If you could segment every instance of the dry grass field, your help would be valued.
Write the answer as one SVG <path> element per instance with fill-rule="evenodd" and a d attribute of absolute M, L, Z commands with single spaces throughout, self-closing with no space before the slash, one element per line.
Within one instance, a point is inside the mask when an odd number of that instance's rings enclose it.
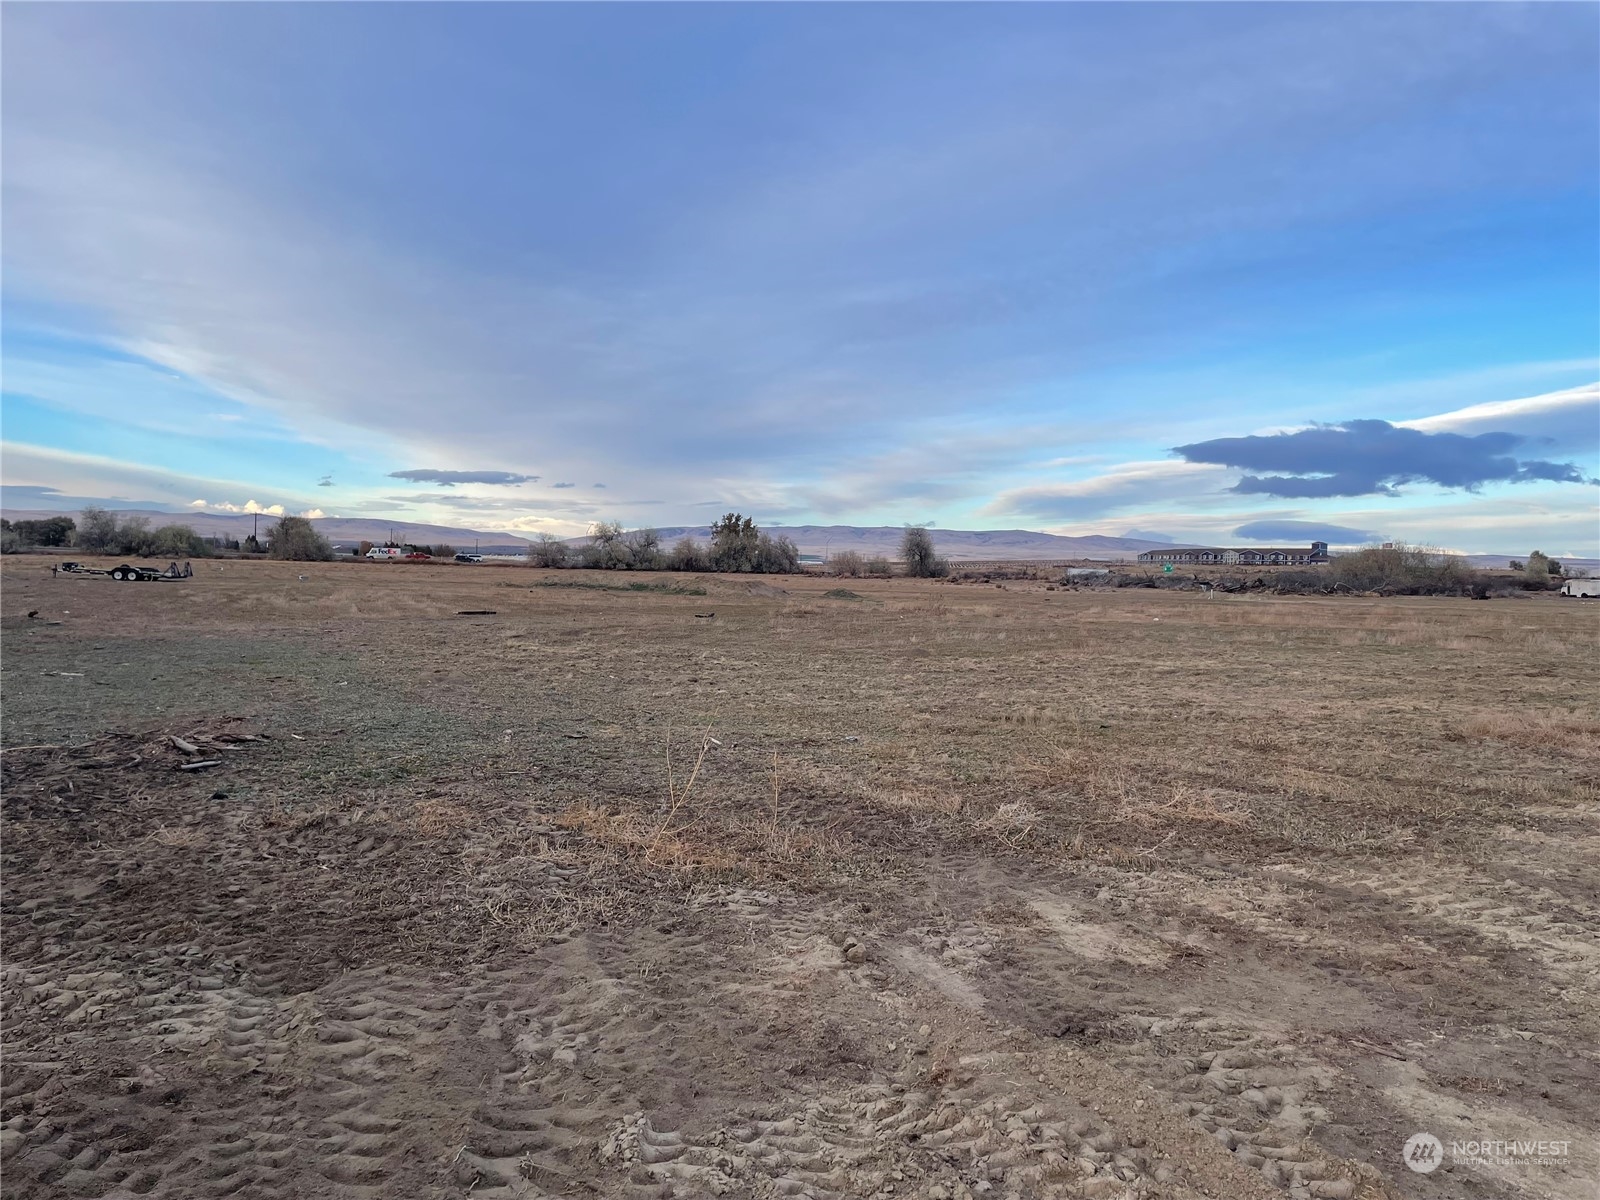
<path fill-rule="evenodd" d="M 490 566 L 204 563 L 181 585 L 49 577 L 47 559 L 11 558 L 3 571 L 4 1194 L 20 1197 L 1192 1197 L 1595 1197 L 1600 1163 L 1600 711 L 1595 692 L 1600 607 L 1542 597 L 1499 601 L 1231 596 L 894 581 L 607 575 Z M 1401 1144 L 1423 1130 L 1442 1140 L 1564 1141 L 1544 1164 L 1509 1158 L 1408 1171 Z"/>

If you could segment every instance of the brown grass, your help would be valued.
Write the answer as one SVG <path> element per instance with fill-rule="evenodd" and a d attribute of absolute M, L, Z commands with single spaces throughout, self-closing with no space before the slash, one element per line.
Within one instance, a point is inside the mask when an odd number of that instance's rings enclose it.
<path fill-rule="evenodd" d="M 461 804 L 437 797 L 429 797 L 417 802 L 412 814 L 412 825 L 419 836 L 431 839 L 448 839 L 472 827 L 475 823 L 475 819 L 470 811 Z"/>
<path fill-rule="evenodd" d="M 1530 749 L 1553 749 L 1589 755 L 1600 754 L 1600 720 L 1575 710 L 1557 711 L 1522 710 L 1513 711 L 1495 711 L 1476 714 L 1463 722 L 1462 729 L 1468 736 L 1504 742 Z"/>
<path fill-rule="evenodd" d="M 1330 1066 L 1339 1088 L 1307 1087 L 1362 1147 L 1427 1122 L 1346 1062 L 1373 1053 L 1424 1065 L 1435 1087 L 1529 1102 L 1571 1124 L 1586 1117 L 1597 1068 L 1561 1050 L 1596 1022 L 1591 967 L 1600 713 L 1591 690 L 1557 672 L 1592 657 L 1592 613 L 1545 597 L 1492 602 L 1076 592 L 1018 578 L 1002 588 L 872 578 L 852 585 L 861 603 L 823 599 L 832 579 L 791 578 L 759 595 L 737 580 L 706 580 L 707 597 L 530 587 L 539 571 L 244 563 L 179 586 L 142 589 L 34 578 L 38 564 L 5 562 L 7 741 L 57 748 L 3 755 L 8 889 L 51 900 L 16 921 L 34 972 L 60 960 L 60 929 L 112 931 L 112 963 L 167 945 L 187 978 L 190 946 L 236 946 L 300 974 L 308 951 L 327 951 L 297 987 L 350 989 L 395 969 L 471 981 L 516 963 L 528 990 L 577 995 L 628 980 L 637 1029 L 606 1023 L 623 1054 L 586 1056 L 567 1081 L 632 1105 L 653 1070 L 695 1069 L 656 1094 L 770 1103 L 791 1032 L 860 1024 L 897 1041 L 919 1008 L 961 1030 L 959 1052 L 929 1045 L 935 1078 L 1001 1046 L 1024 1083 L 1083 1022 L 1067 1092 L 1113 1070 L 1164 1113 L 1176 1067 L 1204 1049 L 1274 1044 Z M 176 772 L 178 753 L 106 731 L 211 728 L 214 714 L 242 712 L 271 736 L 203 780 Z M 811 1098 L 920 1067 L 881 1056 L 845 1077 L 806 1057 Z M 766 986 L 773 963 L 796 963 L 796 945 L 818 950 L 818 970 L 791 989 Z M 1143 1014 L 1176 1021 L 1163 1044 L 1117 1032 Z M 133 886 L 80 895 L 78 858 L 96 859 L 95 872 Z M 174 909 L 158 930 L 133 922 L 133 896 Z M 936 997 L 951 983 L 978 989 L 986 1016 Z M 872 948 L 861 969 L 839 962 L 846 933 Z M 271 921 L 231 919 L 233 887 Z M 1330 1046 L 1355 1022 L 1377 1051 Z M 51 626 L 21 616 L 50 606 L 72 612 Z M 461 1033 L 477 1045 L 477 983 Z M 708 1058 L 679 1058 L 690 1041 L 705 1041 Z M 526 952 L 572 937 L 559 955 Z"/>
<path fill-rule="evenodd" d="M 158 828 L 148 835 L 148 839 L 158 845 L 169 848 L 184 849 L 197 849 L 207 844 L 209 839 L 205 832 L 198 829 L 182 827 L 170 828 L 164 826 Z"/>

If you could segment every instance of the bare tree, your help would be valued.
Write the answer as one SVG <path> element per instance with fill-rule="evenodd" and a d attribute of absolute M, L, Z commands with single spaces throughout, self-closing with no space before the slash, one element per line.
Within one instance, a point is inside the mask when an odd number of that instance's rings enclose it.
<path fill-rule="evenodd" d="M 904 561 L 907 575 L 920 578 L 941 577 L 948 573 L 948 564 L 937 556 L 930 533 L 925 526 L 907 526 L 902 538 L 901 556 Z"/>
<path fill-rule="evenodd" d="M 567 565 L 570 549 L 566 542 L 549 531 L 537 533 L 528 546 L 527 557 L 530 564 L 537 567 L 556 568 Z"/>
<path fill-rule="evenodd" d="M 657 530 L 648 527 L 638 529 L 626 534 L 622 540 L 627 552 L 627 565 L 633 569 L 646 570 L 657 570 L 663 565 L 663 557 L 660 546 L 660 536 Z"/>

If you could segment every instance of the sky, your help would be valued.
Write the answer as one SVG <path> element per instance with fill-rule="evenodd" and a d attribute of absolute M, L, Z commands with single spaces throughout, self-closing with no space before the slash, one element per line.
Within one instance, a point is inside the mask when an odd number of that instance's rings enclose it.
<path fill-rule="evenodd" d="M 576 534 L 601 518 L 654 527 L 702 524 L 733 508 L 762 522 L 1032 529 L 1234 544 L 1402 540 L 1456 550 L 1600 555 L 1600 7 L 1562 4 L 564 5 L 62 4 L 5 6 L 0 106 L 0 476 L 6 508 L 124 507 L 377 516 L 495 530 Z"/>

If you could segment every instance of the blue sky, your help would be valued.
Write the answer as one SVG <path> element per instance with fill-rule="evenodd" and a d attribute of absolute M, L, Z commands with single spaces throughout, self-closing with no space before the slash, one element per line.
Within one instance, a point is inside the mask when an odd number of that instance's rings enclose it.
<path fill-rule="evenodd" d="M 735 507 L 763 521 L 1009 527 L 1231 541 L 1384 536 L 1462 549 L 1600 556 L 1600 11 L 1585 5 L 11 5 L 3 47 L 3 461 L 6 505 L 39 508 L 50 493 L 128 503 L 389 516 L 493 529 L 579 533 L 593 520 L 693 525 Z"/>

